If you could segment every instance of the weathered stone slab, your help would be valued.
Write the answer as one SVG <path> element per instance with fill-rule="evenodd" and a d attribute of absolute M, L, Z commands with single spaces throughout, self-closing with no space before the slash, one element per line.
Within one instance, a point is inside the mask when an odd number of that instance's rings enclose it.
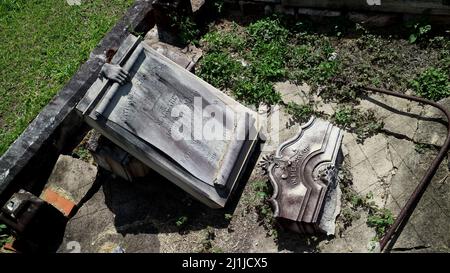
<path fill-rule="evenodd" d="M 413 138 L 415 142 L 434 145 L 438 146 L 442 146 L 444 143 L 446 138 L 447 132 L 445 121 L 445 115 L 441 111 L 434 107 L 428 106 L 424 108 L 424 116 L 427 118 L 420 119 L 417 126 L 417 132 Z M 448 108 L 450 107 L 450 98 L 446 98 L 439 101 L 438 103 Z"/>
<path fill-rule="evenodd" d="M 58 159 L 43 192 L 45 192 L 45 189 L 50 189 L 58 193 L 76 204 L 83 198 L 94 182 L 97 176 L 97 168 L 93 165 L 78 159 L 65 155 L 61 155 Z"/>
<path fill-rule="evenodd" d="M 341 156 L 340 147 L 342 140 L 342 133 L 340 129 L 325 121 L 313 117 L 301 127 L 297 135 L 280 145 L 274 157 L 274 161 L 269 167 L 269 178 L 275 190 L 271 200 L 275 210 L 274 214 L 278 221 L 287 229 L 301 233 L 311 233 L 323 232 L 333 235 L 335 227 L 334 222 L 340 210 L 340 194 L 337 177 L 337 170 Z"/>
<path fill-rule="evenodd" d="M 430 15 L 450 15 L 450 6 L 445 1 L 433 0 L 417 0 L 409 1 L 406 5 L 404 1 L 394 0 L 350 0 L 343 1 L 329 0 L 319 0 L 321 1 L 313 0 L 282 0 L 281 3 L 285 6 L 291 6 L 309 8 L 339 9 L 356 10 L 386 12 L 410 13 L 417 14 L 426 13 Z"/>
<path fill-rule="evenodd" d="M 122 86 L 107 79 L 99 78 L 92 86 L 85 97 L 76 108 L 83 114 L 88 123 L 120 147 L 188 192 L 201 201 L 212 207 L 223 207 L 241 173 L 254 144 L 257 140 L 258 130 L 255 123 L 256 113 L 238 103 L 223 93 L 157 52 L 145 43 L 141 42 L 135 37 L 131 35 L 113 58 L 112 63 L 121 65 L 131 76 L 131 81 Z"/>

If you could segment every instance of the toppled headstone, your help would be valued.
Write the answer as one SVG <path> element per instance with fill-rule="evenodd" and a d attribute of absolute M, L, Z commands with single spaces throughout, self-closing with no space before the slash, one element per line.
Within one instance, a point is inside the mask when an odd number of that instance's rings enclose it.
<path fill-rule="evenodd" d="M 131 34 L 124 42 L 112 59 L 111 65 L 118 66 L 130 81 L 122 85 L 106 77 L 100 76 L 77 106 L 78 113 L 82 115 L 87 123 L 124 150 L 202 202 L 214 208 L 224 207 L 243 172 L 258 139 L 258 126 L 256 122 L 257 114 L 234 100 L 161 54 Z"/>
<path fill-rule="evenodd" d="M 340 211 L 340 197 L 341 193 L 338 184 L 337 172 L 341 159 L 341 151 L 342 133 L 339 128 L 326 121 L 313 117 L 301 127 L 299 133 L 279 146 L 268 169 L 269 175 L 274 191 L 271 201 L 275 211 L 274 215 L 279 223 L 286 229 L 300 233 L 313 234 L 318 233 L 335 234 L 335 220 Z"/>

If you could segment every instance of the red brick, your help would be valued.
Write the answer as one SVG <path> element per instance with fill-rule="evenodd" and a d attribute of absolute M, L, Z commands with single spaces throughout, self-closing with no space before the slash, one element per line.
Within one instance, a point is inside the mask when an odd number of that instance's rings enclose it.
<path fill-rule="evenodd" d="M 56 192 L 50 189 L 46 189 L 44 192 L 43 197 L 42 199 L 55 207 L 59 210 L 66 216 L 68 216 L 76 205 L 76 204 L 69 200 L 65 198 Z"/>

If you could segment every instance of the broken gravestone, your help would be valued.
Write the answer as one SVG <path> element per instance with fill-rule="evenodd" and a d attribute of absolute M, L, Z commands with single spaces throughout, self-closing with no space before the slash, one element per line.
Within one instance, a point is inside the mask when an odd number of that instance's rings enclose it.
<path fill-rule="evenodd" d="M 200 201 L 213 208 L 223 208 L 243 172 L 246 164 L 258 138 L 258 128 L 256 122 L 256 113 L 245 107 L 156 51 L 136 37 L 131 34 L 121 46 L 111 61 L 117 81 L 112 80 L 108 77 L 101 76 L 97 79 L 77 106 L 78 113 L 82 115 L 86 122 L 103 135 L 127 152 L 174 183 Z"/>
<path fill-rule="evenodd" d="M 313 117 L 301 127 L 297 135 L 283 143 L 278 148 L 268 169 L 269 177 L 274 189 L 271 201 L 274 208 L 274 216 L 283 227 L 294 232 L 309 234 L 322 233 L 333 235 L 335 231 L 335 221 L 340 211 L 340 199 L 341 193 L 338 184 L 337 171 L 342 158 L 341 151 L 342 133 L 339 128 L 326 121 Z"/>

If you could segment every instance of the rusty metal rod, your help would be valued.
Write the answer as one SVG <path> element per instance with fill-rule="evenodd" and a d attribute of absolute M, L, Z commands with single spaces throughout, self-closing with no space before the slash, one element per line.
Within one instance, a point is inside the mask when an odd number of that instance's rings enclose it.
<path fill-rule="evenodd" d="M 364 89 L 375 92 L 389 95 L 422 103 L 427 104 L 439 109 L 441 111 L 446 115 L 448 123 L 447 128 L 448 133 L 445 141 L 439 152 L 418 185 L 413 192 L 393 224 L 387 231 L 386 233 L 380 241 L 380 251 L 382 252 L 385 247 L 402 224 L 406 224 L 431 181 L 443 159 L 445 158 L 446 154 L 450 147 L 450 115 L 449 111 L 439 104 L 435 102 L 426 99 L 399 93 L 383 89 L 371 87 L 363 87 Z"/>

